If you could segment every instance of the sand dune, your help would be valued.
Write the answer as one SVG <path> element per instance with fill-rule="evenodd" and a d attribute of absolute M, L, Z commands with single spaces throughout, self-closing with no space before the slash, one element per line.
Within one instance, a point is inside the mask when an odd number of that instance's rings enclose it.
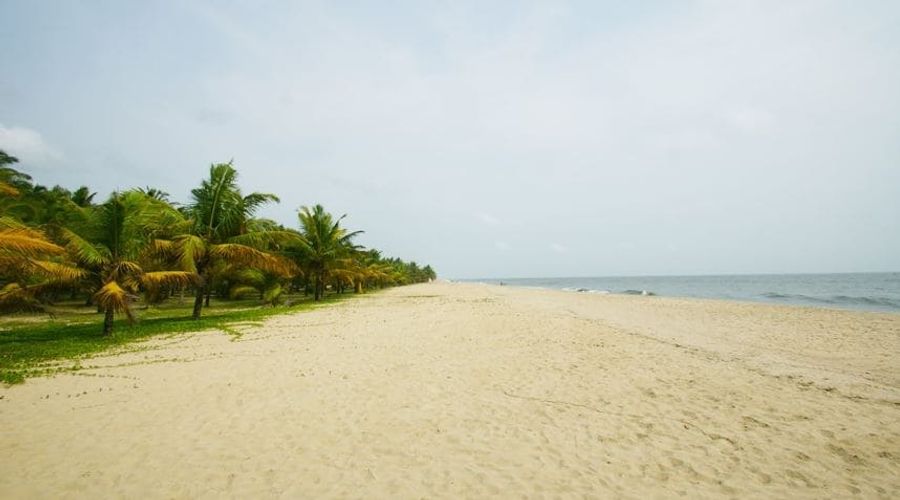
<path fill-rule="evenodd" d="M 499 497 L 847 497 L 898 498 L 900 488 L 900 316 L 720 302 L 590 295 L 465 284 L 428 284 L 395 289 L 309 312 L 271 319 L 262 326 L 245 325 L 239 338 L 220 332 L 162 338 L 82 362 L 85 370 L 0 390 L 0 498 L 101 498 Z"/>

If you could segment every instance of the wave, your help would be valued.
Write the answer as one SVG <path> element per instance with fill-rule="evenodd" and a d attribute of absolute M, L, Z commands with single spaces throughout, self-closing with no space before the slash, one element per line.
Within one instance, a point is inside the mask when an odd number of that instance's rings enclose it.
<path fill-rule="evenodd" d="M 612 293 L 628 295 L 653 296 L 657 295 L 653 292 L 645 290 L 639 290 L 629 289 L 618 292 L 613 292 L 609 290 L 585 288 L 583 287 L 564 287 L 560 290 L 571 292 L 598 294 L 608 294 Z"/>
<path fill-rule="evenodd" d="M 608 294 L 611 292 L 607 290 L 598 289 L 594 289 L 581 287 L 565 287 L 560 290 L 571 292 L 583 293 L 600 294 Z"/>
<path fill-rule="evenodd" d="M 873 306 L 900 310 L 900 300 L 892 298 L 879 296 L 863 296 L 833 295 L 824 297 L 820 296 L 813 296 L 801 294 L 792 294 L 773 292 L 769 292 L 761 294 L 763 298 L 787 301 L 798 301 L 812 303 L 839 305 L 848 305 Z"/>

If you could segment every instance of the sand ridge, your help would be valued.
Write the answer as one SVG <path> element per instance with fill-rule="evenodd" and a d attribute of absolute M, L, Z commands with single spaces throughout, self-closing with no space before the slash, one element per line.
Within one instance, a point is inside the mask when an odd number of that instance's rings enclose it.
<path fill-rule="evenodd" d="M 900 489 L 900 315 L 659 298 L 603 296 L 469 284 L 436 283 L 392 289 L 328 307 L 239 327 L 240 337 L 217 332 L 162 338 L 127 352 L 85 360 L 85 370 L 0 390 L 0 497 L 285 498 L 308 497 L 648 497 L 897 497 Z"/>

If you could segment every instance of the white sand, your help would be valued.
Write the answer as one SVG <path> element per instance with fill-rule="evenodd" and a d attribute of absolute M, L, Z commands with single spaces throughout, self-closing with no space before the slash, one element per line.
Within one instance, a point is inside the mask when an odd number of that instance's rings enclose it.
<path fill-rule="evenodd" d="M 88 360 L 89 369 L 0 390 L 0 498 L 209 498 L 574 496 L 605 497 L 900 497 L 900 316 L 648 297 L 604 296 L 471 285 L 431 284 L 390 290 L 309 312 L 272 319 L 262 327 L 245 326 L 239 340 L 219 332 L 174 337 L 137 345 L 142 349 Z"/>

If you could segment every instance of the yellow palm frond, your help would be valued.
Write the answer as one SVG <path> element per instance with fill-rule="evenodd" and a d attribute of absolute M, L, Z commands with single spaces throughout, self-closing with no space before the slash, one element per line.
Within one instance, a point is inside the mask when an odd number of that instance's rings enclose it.
<path fill-rule="evenodd" d="M 123 312 L 128 316 L 129 320 L 134 320 L 130 306 L 130 302 L 133 297 L 115 281 L 110 281 L 103 286 L 99 291 L 94 294 L 94 301 L 101 309 L 111 309 L 115 312 Z"/>
<path fill-rule="evenodd" d="M 119 261 L 111 269 L 114 279 L 124 279 L 128 277 L 135 277 L 141 275 L 143 271 L 140 265 L 132 261 Z"/>
<path fill-rule="evenodd" d="M 175 248 L 174 242 L 170 240 L 156 239 L 151 242 L 151 246 L 155 249 L 161 252 L 169 252 Z"/>
<path fill-rule="evenodd" d="M 69 283 L 78 281 L 86 276 L 86 271 L 63 263 L 43 260 L 31 260 L 30 263 L 36 270 L 36 274 L 40 274 L 51 282 L 58 283 Z"/>
<path fill-rule="evenodd" d="M 194 235 L 186 235 L 178 238 L 175 243 L 179 266 L 182 270 L 197 273 L 196 262 L 204 257 L 207 251 L 207 243 L 201 238 Z"/>
<path fill-rule="evenodd" d="M 228 239 L 229 243 L 239 244 L 253 247 L 258 249 L 269 248 L 274 245 L 283 245 L 295 243 L 299 243 L 303 238 L 300 234 L 295 231 L 287 230 L 268 230 L 266 231 L 254 231 L 239 235 Z"/>
<path fill-rule="evenodd" d="M 14 187 L 6 182 L 0 181 L 0 194 L 10 196 L 16 197 L 20 194 L 19 190 Z"/>
<path fill-rule="evenodd" d="M 33 287 L 24 287 L 17 283 L 10 283 L 0 288 L 0 311 L 9 313 L 14 312 L 37 312 L 43 310 L 42 305 L 36 300 L 36 295 L 40 288 L 35 286 Z"/>
<path fill-rule="evenodd" d="M 29 227 L 13 217 L 0 215 L 0 229 L 25 229 Z"/>
<path fill-rule="evenodd" d="M 153 239 L 147 246 L 145 250 L 145 256 L 152 258 L 156 257 L 169 258 L 177 255 L 177 248 L 175 242 L 171 240 L 159 239 Z"/>
<path fill-rule="evenodd" d="M 45 238 L 42 233 L 28 228 L 11 228 L 9 229 L 0 229 L 0 253 L 11 254 L 15 254 L 23 256 L 34 257 L 44 254 L 58 254 L 63 253 L 64 249 L 52 243 Z"/>
<path fill-rule="evenodd" d="M 229 263 L 258 268 L 262 270 L 280 274 L 289 274 L 293 264 L 286 260 L 248 246 L 236 244 L 220 244 L 212 247 L 210 251 L 210 255 L 216 258 L 228 261 Z"/>
<path fill-rule="evenodd" d="M 168 285 L 171 286 L 188 286 L 196 283 L 198 278 L 196 274 L 188 271 L 157 271 L 144 273 L 141 277 L 142 284 L 151 288 L 156 288 Z"/>

